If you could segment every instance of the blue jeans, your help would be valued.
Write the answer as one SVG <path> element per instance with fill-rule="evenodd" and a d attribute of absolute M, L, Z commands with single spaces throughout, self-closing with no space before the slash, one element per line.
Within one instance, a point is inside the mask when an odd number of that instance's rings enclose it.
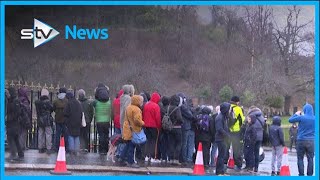
<path fill-rule="evenodd" d="M 298 140 L 296 145 L 297 147 L 297 156 L 298 160 L 297 165 L 298 163 L 299 176 L 304 176 L 304 163 L 303 159 L 305 154 L 306 154 L 308 163 L 307 170 L 307 174 L 308 176 L 312 176 L 314 172 L 313 173 L 314 165 L 314 160 L 313 162 L 314 154 L 314 141 L 312 140 Z"/>
<path fill-rule="evenodd" d="M 216 143 L 214 142 L 213 141 L 211 148 L 211 153 L 210 164 L 211 166 L 215 166 L 215 155 L 216 153 L 218 148 Z"/>
<path fill-rule="evenodd" d="M 79 152 L 80 148 L 80 140 L 79 136 L 68 136 L 69 146 L 69 150 L 72 152 Z"/>
<path fill-rule="evenodd" d="M 134 153 L 135 145 L 130 141 L 128 141 L 125 145 L 123 151 L 121 153 L 120 157 L 122 160 L 123 162 L 125 158 L 126 160 L 127 158 L 127 162 L 130 164 L 133 164 L 134 162 Z"/>
<path fill-rule="evenodd" d="M 61 135 L 62 135 L 66 138 L 64 138 L 65 140 L 66 149 L 67 153 L 69 150 L 68 141 L 68 137 L 66 125 L 63 123 L 56 123 L 56 128 L 55 143 L 55 148 L 58 152 L 60 144 L 60 142 Z"/>
<path fill-rule="evenodd" d="M 191 130 L 186 130 L 188 131 L 183 130 L 182 133 L 182 149 L 181 154 L 182 152 L 182 158 L 183 162 L 192 162 L 193 160 L 193 156 L 195 145 L 195 132 Z"/>
<path fill-rule="evenodd" d="M 226 145 L 224 141 L 218 141 L 216 142 L 218 149 L 218 155 L 216 167 L 216 175 L 225 174 L 224 167 L 224 161 L 225 157 L 227 154 L 227 149 Z"/>

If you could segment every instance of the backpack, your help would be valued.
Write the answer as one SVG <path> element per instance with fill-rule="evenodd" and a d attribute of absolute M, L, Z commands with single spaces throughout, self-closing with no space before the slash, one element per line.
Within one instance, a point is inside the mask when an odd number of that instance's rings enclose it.
<path fill-rule="evenodd" d="M 171 120 L 170 121 L 170 116 L 175 110 L 179 108 L 180 107 L 176 107 L 169 115 L 169 110 L 170 106 L 168 106 L 167 112 L 165 114 L 162 119 L 162 128 L 165 130 L 171 131 L 173 128 L 173 124 Z"/>
<path fill-rule="evenodd" d="M 201 114 L 197 116 L 197 123 L 200 130 L 200 131 L 209 132 L 209 115 L 205 114 Z"/>
<path fill-rule="evenodd" d="M 107 88 L 105 87 L 99 87 L 98 89 L 97 87 L 96 94 L 96 99 L 102 102 L 107 102 L 109 99 L 109 93 Z"/>
<path fill-rule="evenodd" d="M 20 104 L 20 108 L 21 112 L 19 116 L 18 121 L 21 126 L 26 129 L 30 129 L 32 128 L 31 117 L 31 112 L 27 106 L 21 103 Z"/>

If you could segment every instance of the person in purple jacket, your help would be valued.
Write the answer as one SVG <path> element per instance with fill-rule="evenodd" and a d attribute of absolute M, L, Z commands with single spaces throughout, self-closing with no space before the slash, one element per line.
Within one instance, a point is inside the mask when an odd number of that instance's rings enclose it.
<path fill-rule="evenodd" d="M 308 162 L 307 170 L 307 174 L 308 176 L 312 176 L 313 175 L 314 163 L 313 158 L 314 160 L 314 149 L 315 127 L 315 118 L 312 105 L 308 104 L 306 104 L 303 108 L 303 115 L 301 111 L 297 111 L 293 116 L 289 118 L 289 122 L 292 123 L 298 123 L 298 129 L 296 149 L 297 149 L 297 157 L 298 159 L 297 163 L 299 172 L 299 176 L 304 176 L 304 163 L 303 159 L 305 154 L 306 154 Z"/>

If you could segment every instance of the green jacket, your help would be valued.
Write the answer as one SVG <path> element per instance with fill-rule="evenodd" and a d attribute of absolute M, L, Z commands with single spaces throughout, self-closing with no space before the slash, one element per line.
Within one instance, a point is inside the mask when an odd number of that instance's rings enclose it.
<path fill-rule="evenodd" d="M 101 123 L 110 122 L 111 120 L 111 104 L 110 100 L 106 102 L 103 102 L 96 100 L 93 102 L 93 106 L 95 111 L 95 119 L 96 123 Z"/>

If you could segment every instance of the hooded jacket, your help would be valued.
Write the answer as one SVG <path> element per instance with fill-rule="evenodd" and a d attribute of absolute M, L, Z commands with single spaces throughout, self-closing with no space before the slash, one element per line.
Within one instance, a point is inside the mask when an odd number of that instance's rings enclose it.
<path fill-rule="evenodd" d="M 224 141 L 230 136 L 230 134 L 228 126 L 228 113 L 230 108 L 230 104 L 225 102 L 220 105 L 220 112 L 217 116 L 215 120 L 215 132 L 216 130 L 215 138 L 215 142 L 219 142 Z"/>
<path fill-rule="evenodd" d="M 253 115 L 256 116 L 256 120 L 254 124 L 253 125 L 256 131 L 256 141 L 263 141 L 263 131 L 265 124 L 264 116 L 263 115 L 262 111 L 258 108 L 252 108 L 254 109 L 249 109 L 248 113 L 248 117 L 249 116 Z"/>
<path fill-rule="evenodd" d="M 207 132 L 198 130 L 196 133 L 196 137 L 197 137 L 199 141 L 206 142 L 212 142 L 214 138 L 215 134 L 214 135 L 215 131 L 215 128 L 214 130 L 215 124 L 214 126 L 215 121 L 214 120 L 210 115 L 211 111 L 211 109 L 207 107 L 204 107 L 201 111 L 201 113 L 199 114 L 208 115 L 209 117 L 209 131 Z"/>
<path fill-rule="evenodd" d="M 116 99 L 114 99 L 112 107 L 113 111 L 114 123 L 115 128 L 119 128 L 120 130 L 120 98 L 123 93 L 123 90 L 120 90 L 118 94 Z"/>
<path fill-rule="evenodd" d="M 79 94 L 79 99 L 78 99 L 81 104 L 83 112 L 84 112 L 85 116 L 86 124 L 91 124 L 93 117 L 94 110 L 93 107 L 90 102 L 85 96 L 84 94 Z"/>
<path fill-rule="evenodd" d="M 273 116 L 273 120 L 272 124 L 269 129 L 269 136 L 270 142 L 272 146 L 281 146 L 279 145 L 285 146 L 284 140 L 284 136 L 283 131 L 281 127 L 281 118 L 279 116 L 275 116 L 274 118 Z"/>
<path fill-rule="evenodd" d="M 142 98 L 142 97 L 138 95 L 134 95 L 131 99 L 132 104 L 128 106 L 125 112 L 125 116 L 124 120 L 123 131 L 122 136 L 123 140 L 131 140 L 132 138 L 132 132 L 133 130 L 135 132 L 139 132 L 141 131 L 143 126 L 144 126 L 144 123 L 142 119 L 142 112 L 140 108 L 140 104 L 141 106 L 143 101 Z M 131 126 L 132 127 L 132 131 L 131 130 L 130 127 Z M 129 123 L 130 121 L 130 125 L 129 127 Z"/>
<path fill-rule="evenodd" d="M 19 101 L 17 97 L 16 90 L 13 88 L 11 87 L 8 89 L 10 96 L 7 103 L 7 117 L 6 126 L 8 133 L 17 133 L 19 130 L 19 126 L 18 119 L 19 115 L 21 112 L 20 105 Z"/>
<path fill-rule="evenodd" d="M 53 103 L 53 110 L 55 113 L 55 122 L 58 123 L 63 123 L 65 122 L 64 117 L 64 110 L 68 102 L 67 98 L 65 97 L 66 95 L 67 94 L 63 92 L 58 94 L 58 99 L 56 99 Z"/>
<path fill-rule="evenodd" d="M 148 128 L 156 128 L 160 129 L 161 127 L 161 116 L 160 107 L 158 104 L 160 100 L 160 95 L 157 93 L 153 93 L 150 101 L 146 103 L 143 109 L 143 120 L 145 124 L 144 126 Z"/>
<path fill-rule="evenodd" d="M 171 120 L 174 127 L 175 128 L 181 128 L 182 124 L 183 124 L 183 120 L 180 107 L 179 108 L 180 101 L 180 97 L 176 95 L 172 95 L 170 99 L 169 109 L 170 119 Z"/>
<path fill-rule="evenodd" d="M 161 115 L 161 121 L 166 113 L 167 113 L 168 107 L 170 103 L 170 98 L 166 96 L 162 96 L 161 101 L 162 102 L 160 107 Z"/>
<path fill-rule="evenodd" d="M 247 147 L 253 147 L 255 143 L 257 140 L 257 133 L 255 125 L 257 120 L 257 119 L 256 115 L 252 114 L 248 116 L 251 118 L 251 123 L 248 123 L 247 127 L 245 131 L 244 138 L 244 146 Z"/>
<path fill-rule="evenodd" d="M 292 123 L 299 123 L 298 125 L 298 129 L 297 140 L 314 140 L 315 136 L 315 118 L 312 105 L 308 104 L 306 104 L 303 108 L 304 115 L 298 115 L 294 114 L 293 116 L 289 118 L 289 122 Z"/>
<path fill-rule="evenodd" d="M 192 124 L 195 123 L 196 120 L 192 113 L 191 108 L 188 106 L 185 94 L 181 93 L 176 94 L 181 98 L 182 98 L 183 101 L 181 107 L 181 112 L 183 120 L 183 122 L 182 129 L 186 131 L 192 129 Z"/>
<path fill-rule="evenodd" d="M 74 96 L 68 97 L 68 93 L 67 95 L 68 99 L 68 102 L 64 111 L 64 115 L 66 124 L 68 130 L 68 134 L 72 136 L 80 136 L 80 130 L 82 126 L 82 108 L 80 102 L 73 97 Z"/>
<path fill-rule="evenodd" d="M 123 88 L 123 92 L 124 92 L 123 94 L 120 98 L 120 128 L 123 128 L 124 119 L 125 115 L 126 108 L 131 104 L 131 97 L 134 93 L 134 87 L 131 85 L 124 85 Z"/>
<path fill-rule="evenodd" d="M 40 99 L 35 102 L 37 115 L 37 120 L 39 124 L 40 117 L 46 116 L 50 115 L 51 116 L 52 111 L 53 113 L 53 106 L 51 102 L 50 101 L 48 96 L 41 96 Z"/>

